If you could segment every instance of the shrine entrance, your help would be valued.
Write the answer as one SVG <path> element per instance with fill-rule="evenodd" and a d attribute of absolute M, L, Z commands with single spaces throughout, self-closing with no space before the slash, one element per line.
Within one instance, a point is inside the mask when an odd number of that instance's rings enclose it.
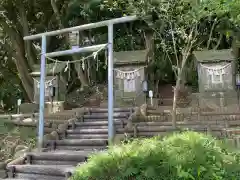
<path fill-rule="evenodd" d="M 45 95 L 45 86 L 46 62 L 46 58 L 51 58 L 61 56 L 74 54 L 79 53 L 95 52 L 103 48 L 107 47 L 108 51 L 108 137 L 110 144 L 114 137 L 114 133 L 113 110 L 114 104 L 113 91 L 114 87 L 113 86 L 113 32 L 113 25 L 116 24 L 129 22 L 137 20 L 137 16 L 127 16 L 125 17 L 94 23 L 89 24 L 53 31 L 24 37 L 24 40 L 28 40 L 28 41 L 32 40 L 41 39 L 42 41 L 41 48 L 40 85 L 39 111 L 39 125 L 38 146 L 40 151 L 43 145 L 44 125 L 44 117 Z M 46 48 L 47 46 L 47 36 L 54 36 L 62 34 L 67 33 L 86 30 L 105 26 L 109 27 L 108 28 L 108 43 L 104 44 L 97 45 L 84 47 L 75 47 L 71 49 L 67 50 L 52 52 L 47 52 Z"/>

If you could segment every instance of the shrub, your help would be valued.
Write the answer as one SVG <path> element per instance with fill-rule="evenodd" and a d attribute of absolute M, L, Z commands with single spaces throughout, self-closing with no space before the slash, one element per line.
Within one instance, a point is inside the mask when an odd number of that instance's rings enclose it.
<path fill-rule="evenodd" d="M 72 179 L 77 180 L 139 180 L 201 180 L 234 180 L 240 179 L 240 168 L 238 158 L 238 153 L 230 149 L 225 147 L 224 143 L 220 143 L 212 137 L 194 132 L 182 132 L 184 133 L 174 134 L 162 139 L 155 137 L 150 139 L 136 140 L 128 144 L 110 147 L 108 151 L 92 155 L 87 163 L 78 167 Z"/>

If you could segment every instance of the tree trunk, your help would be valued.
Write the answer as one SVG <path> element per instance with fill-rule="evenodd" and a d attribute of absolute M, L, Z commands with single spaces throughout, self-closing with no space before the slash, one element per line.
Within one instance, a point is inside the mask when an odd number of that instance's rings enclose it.
<path fill-rule="evenodd" d="M 15 50 L 7 43 L 3 43 L 5 44 L 1 44 L 8 52 L 9 56 L 8 54 L 8 61 L 13 61 L 14 64 L 11 65 L 13 65 L 17 66 L 16 65 L 16 56 L 17 58 Z M 23 83 L 20 77 L 20 76 L 17 75 L 19 74 L 19 73 L 11 69 L 8 69 L 9 73 L 14 74 L 12 75 L 18 76 L 19 80 L 20 80 L 20 86 L 23 94 L 22 95 L 24 99 L 25 102 L 31 102 L 31 100 L 30 100 L 25 88 L 23 85 Z M 17 69 L 18 71 L 18 68 L 16 67 Z"/>
<path fill-rule="evenodd" d="M 26 59 L 24 55 L 22 54 L 24 54 L 19 46 L 15 43 L 16 53 L 16 59 L 15 61 L 17 69 L 19 73 L 19 76 L 22 82 L 22 84 L 28 96 L 28 98 L 32 103 L 33 101 L 33 91 L 34 93 L 33 86 L 33 80 L 31 76 L 29 75 L 29 71 L 28 71 L 26 63 Z"/>
<path fill-rule="evenodd" d="M 92 72 L 91 63 L 91 59 L 90 59 L 87 61 L 88 65 L 88 83 L 91 84 L 92 79 L 91 76 L 92 78 L 91 70 Z"/>
<path fill-rule="evenodd" d="M 34 65 L 36 62 L 36 55 L 34 54 L 33 43 L 32 45 L 31 41 L 24 41 L 24 45 L 26 50 L 26 52 L 25 52 L 28 59 L 28 64 L 31 70 L 32 70 Z M 23 30 L 23 35 L 25 36 L 29 35 L 29 31 L 28 22 L 24 6 L 23 7 L 23 3 L 19 3 L 19 12 L 22 26 Z"/>
<path fill-rule="evenodd" d="M 23 38 L 16 30 L 9 26 L 6 22 L 2 21 L 1 20 L 1 24 L 4 30 L 8 35 L 10 38 L 13 45 L 13 47 L 16 51 L 15 63 L 21 80 L 24 88 L 25 88 L 26 92 L 28 95 L 28 99 L 31 101 L 33 101 L 33 80 L 29 73 L 29 68 L 26 57 L 25 56 L 25 52 Z"/>
<path fill-rule="evenodd" d="M 179 94 L 180 89 L 181 90 L 183 84 L 184 87 L 184 78 L 183 80 L 184 76 L 183 77 L 184 73 L 184 68 L 186 64 L 186 62 L 190 53 L 189 54 L 191 47 L 190 45 L 190 49 L 189 47 L 186 52 L 188 53 L 183 53 L 182 57 L 181 66 L 177 71 L 177 76 L 176 85 L 173 89 L 174 93 L 173 101 L 172 116 L 172 124 L 174 128 L 177 128 L 177 112 L 176 114 L 177 108 L 177 102 Z"/>
<path fill-rule="evenodd" d="M 77 70 L 78 77 L 81 83 L 81 86 L 84 87 L 88 86 L 88 83 L 85 75 L 81 65 L 80 63 L 75 63 L 74 65 L 76 72 Z"/>
<path fill-rule="evenodd" d="M 22 81 L 21 81 L 20 86 L 22 90 L 22 97 L 23 97 L 23 102 L 28 102 L 29 103 L 29 102 L 33 102 L 29 99 L 28 93 L 27 93 L 23 84 Z M 21 79 L 20 79 L 21 80 Z"/>
<path fill-rule="evenodd" d="M 172 124 L 173 128 L 177 128 L 177 101 L 178 95 L 181 85 L 181 78 L 179 77 L 177 77 L 176 86 L 174 87 L 173 88 L 174 95 L 173 98 L 172 115 Z"/>
<path fill-rule="evenodd" d="M 98 70 L 97 67 L 98 69 L 97 65 L 98 61 L 97 63 L 98 59 L 99 58 L 93 59 L 93 62 L 91 64 L 91 82 L 94 84 L 96 84 L 97 78 L 97 72 Z"/>
<path fill-rule="evenodd" d="M 179 56 L 176 49 L 176 42 L 174 36 L 173 30 L 171 31 L 172 35 L 173 45 L 175 52 L 175 54 L 177 62 L 177 68 L 178 68 L 175 74 L 176 74 L 177 78 L 176 83 L 176 85 L 173 90 L 174 90 L 173 104 L 172 113 L 172 122 L 173 128 L 176 128 L 177 126 L 177 112 L 176 114 L 177 106 L 177 101 L 179 93 L 180 88 L 181 90 L 181 84 L 184 82 L 182 81 L 184 69 L 188 58 L 190 54 L 191 49 L 194 42 L 192 38 L 193 32 L 194 32 L 196 27 L 194 26 L 191 31 L 188 37 L 187 47 L 183 48 L 181 55 L 181 66 L 179 60 Z M 196 36 L 195 37 L 196 39 Z"/>
<path fill-rule="evenodd" d="M 84 76 L 85 76 L 88 83 L 89 83 L 89 79 L 88 68 L 88 63 L 86 59 L 84 62 Z"/>
<path fill-rule="evenodd" d="M 159 81 L 161 80 L 157 79 L 159 80 L 156 80 L 155 86 L 155 90 L 154 90 L 157 97 L 158 97 L 159 93 Z"/>
<path fill-rule="evenodd" d="M 147 50 L 147 58 L 146 56 L 147 60 L 147 64 L 148 64 L 153 60 L 154 54 L 154 44 L 153 33 L 151 32 L 145 32 L 144 35 L 145 43 L 145 47 Z"/>

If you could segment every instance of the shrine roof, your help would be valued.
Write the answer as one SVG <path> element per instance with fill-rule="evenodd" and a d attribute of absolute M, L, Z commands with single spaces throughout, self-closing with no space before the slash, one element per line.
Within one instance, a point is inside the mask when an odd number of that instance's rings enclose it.
<path fill-rule="evenodd" d="M 222 50 L 210 50 L 198 51 L 194 51 L 193 54 L 198 62 L 212 62 L 227 61 L 231 61 L 235 60 L 235 57 L 232 51 L 232 49 L 224 49 Z"/>
<path fill-rule="evenodd" d="M 46 64 L 46 68 L 45 70 L 47 75 L 55 75 L 61 73 L 66 66 L 66 63 L 60 63 L 54 64 L 56 63 L 49 63 L 51 64 Z M 40 76 L 40 66 L 42 65 L 35 64 L 33 67 L 33 72 L 30 73 L 31 75 L 36 76 Z"/>
<path fill-rule="evenodd" d="M 137 63 L 146 63 L 147 61 L 147 54 L 148 54 L 147 50 L 135 50 L 133 51 L 126 51 L 114 52 L 113 55 L 114 60 L 114 64 L 121 64 L 121 65 L 125 64 L 128 65 L 126 64 Z"/>

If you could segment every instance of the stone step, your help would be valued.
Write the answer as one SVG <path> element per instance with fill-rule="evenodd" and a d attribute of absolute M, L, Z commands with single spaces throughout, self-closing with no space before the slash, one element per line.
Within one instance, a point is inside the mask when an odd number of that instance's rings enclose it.
<path fill-rule="evenodd" d="M 106 139 L 65 139 L 61 140 L 50 140 L 46 142 L 45 143 L 46 146 L 52 146 L 50 147 L 54 146 L 56 147 L 59 146 L 104 146 L 108 145 L 108 140 Z"/>
<path fill-rule="evenodd" d="M 68 165 L 35 165 L 25 164 L 23 165 L 13 165 L 7 166 L 9 177 L 13 176 L 14 178 L 14 174 L 20 173 L 25 174 L 46 175 L 49 176 L 59 176 L 66 177 L 68 173 L 69 174 L 72 174 L 75 168 L 74 166 Z"/>
<path fill-rule="evenodd" d="M 97 126 L 78 126 L 73 130 L 82 130 L 82 129 L 86 130 L 93 129 L 91 130 L 98 129 L 108 129 L 108 125 L 99 125 Z M 119 126 L 118 124 L 117 126 Z"/>
<path fill-rule="evenodd" d="M 6 180 L 66 180 L 70 179 L 68 177 L 60 176 L 58 176 L 44 175 L 29 173 L 16 173 L 14 176 L 14 178 L 9 178 Z"/>
<path fill-rule="evenodd" d="M 53 150 L 60 150 L 75 151 L 80 151 L 84 150 L 93 151 L 99 151 L 106 150 L 107 148 L 107 146 L 99 146 L 93 145 L 95 146 L 58 146 Z"/>
<path fill-rule="evenodd" d="M 65 161 L 72 162 L 70 161 L 77 162 L 83 162 L 87 160 L 87 158 L 91 152 L 92 151 L 54 151 L 52 152 L 32 152 L 26 153 L 26 155 L 28 163 L 32 164 L 32 161 L 43 161 L 41 160 L 50 161 Z"/>
<path fill-rule="evenodd" d="M 80 121 L 85 122 L 91 122 L 104 121 L 108 121 L 108 116 L 104 117 L 100 117 L 93 119 L 95 118 L 90 118 L 80 119 L 79 122 L 82 122 Z M 128 118 L 124 117 L 117 117 L 119 118 L 114 118 L 114 121 L 127 121 Z"/>
<path fill-rule="evenodd" d="M 113 115 L 115 118 L 115 116 L 118 117 L 130 116 L 132 114 L 129 112 L 120 112 L 116 113 L 116 111 Z M 84 114 L 86 115 L 97 116 L 101 115 L 100 116 L 104 117 L 105 115 L 105 117 L 108 116 L 108 113 L 90 113 L 92 114 L 88 113 L 90 114 Z"/>
<path fill-rule="evenodd" d="M 108 109 L 106 108 L 88 108 L 87 111 L 89 111 L 91 113 L 107 113 L 108 111 Z M 133 108 L 114 108 L 114 112 L 129 112 L 135 109 Z"/>
<path fill-rule="evenodd" d="M 27 178 L 22 179 L 24 178 L 7 178 L 3 179 L 0 179 L 1 180 L 33 180 L 29 178 L 25 179 Z"/>
<path fill-rule="evenodd" d="M 78 127 L 94 126 L 108 126 L 108 121 L 106 120 L 104 121 L 97 121 L 81 122 L 75 122 L 75 126 Z M 127 124 L 127 122 L 123 120 L 114 120 L 114 124 L 117 125 Z"/>
<path fill-rule="evenodd" d="M 67 165 L 76 166 L 80 163 L 77 161 L 64 161 L 52 160 L 54 161 L 48 160 L 31 160 L 31 164 L 34 165 L 51 165 L 55 166 L 60 165 Z"/>
<path fill-rule="evenodd" d="M 114 112 L 113 116 L 116 117 L 114 116 L 119 117 L 117 116 L 121 117 L 128 116 L 132 113 L 128 112 Z M 90 113 L 92 114 L 88 113 L 90 114 L 86 114 L 84 115 L 96 116 L 100 116 L 104 117 L 108 116 L 108 113 Z"/>
<path fill-rule="evenodd" d="M 84 129 L 70 129 L 66 130 L 66 134 L 67 136 L 70 135 L 81 135 L 79 134 L 84 135 L 104 135 L 108 134 L 108 130 L 107 128 L 103 129 L 96 128 L 92 129 L 86 129 L 82 128 Z M 116 132 L 119 133 L 124 133 L 125 131 L 125 129 L 120 127 L 118 127 L 117 129 L 116 127 Z"/>
<path fill-rule="evenodd" d="M 108 134 L 107 133 L 105 134 L 70 134 L 65 137 L 67 139 L 106 139 L 108 138 Z"/>
<path fill-rule="evenodd" d="M 105 118 L 108 119 L 108 114 L 96 114 L 94 115 L 84 115 L 83 117 L 84 121 L 86 119 L 95 119 L 93 120 L 101 119 Z M 114 113 L 113 118 L 126 118 L 126 120 L 129 116 L 129 114 L 123 113 Z"/>
<path fill-rule="evenodd" d="M 217 126 L 221 125 L 222 126 L 226 124 L 223 120 L 222 122 L 214 121 L 205 122 L 203 121 L 180 121 L 182 122 L 177 122 L 177 127 L 192 126 L 210 126 L 208 125 L 213 126 L 211 125 L 216 126 L 217 124 Z M 137 126 L 172 126 L 172 122 L 170 121 L 164 121 L 162 122 L 154 121 L 152 122 L 141 122 L 137 123 Z"/>
<path fill-rule="evenodd" d="M 172 132 L 176 132 L 178 131 L 174 131 L 156 132 L 158 131 L 152 132 L 150 131 L 146 132 L 142 132 L 140 131 L 136 133 L 137 137 L 145 138 L 146 137 L 160 136 L 164 137 L 165 136 L 174 133 Z M 219 131 L 212 131 L 211 134 L 215 137 L 222 137 L 222 133 Z M 207 133 L 207 131 L 205 129 L 203 130 L 204 129 L 200 130 L 199 130 L 195 132 Z M 127 134 L 131 137 L 135 136 L 134 135 L 134 133 L 132 132 L 128 133 Z"/>
<path fill-rule="evenodd" d="M 141 127 L 137 127 L 137 131 L 142 132 L 161 132 L 172 131 L 176 131 L 176 129 L 171 126 L 151 126 L 153 127 L 149 126 L 139 126 Z"/>
<path fill-rule="evenodd" d="M 71 127 L 67 130 L 91 130 L 98 129 L 96 130 L 100 129 L 98 130 L 103 129 L 108 129 L 108 125 L 102 125 L 104 126 L 100 125 L 98 126 L 78 126 L 73 128 Z M 114 125 L 114 127 L 117 131 L 117 129 L 121 129 L 125 127 L 127 125 L 125 124 L 120 125 L 122 124 L 120 124 L 116 124 L 118 125 Z"/>
<path fill-rule="evenodd" d="M 173 132 L 137 132 L 137 137 L 141 137 L 144 138 L 147 137 L 145 138 L 156 136 L 163 136 L 171 134 Z M 128 133 L 128 135 L 132 136 L 135 134 L 133 133 Z"/>
<path fill-rule="evenodd" d="M 78 129 L 66 130 L 67 135 L 72 134 L 95 134 L 93 135 L 100 134 L 107 134 L 108 132 L 108 128 L 104 129 L 99 129 L 95 128 L 97 129 Z"/>
<path fill-rule="evenodd" d="M 220 125 L 211 126 L 195 125 L 190 125 L 192 126 L 181 127 L 177 129 L 176 129 L 171 126 L 137 126 L 137 131 L 142 132 L 168 132 L 187 129 L 195 131 L 201 131 L 209 129 L 209 130 L 216 131 L 223 131 L 221 130 L 225 127 Z"/>

